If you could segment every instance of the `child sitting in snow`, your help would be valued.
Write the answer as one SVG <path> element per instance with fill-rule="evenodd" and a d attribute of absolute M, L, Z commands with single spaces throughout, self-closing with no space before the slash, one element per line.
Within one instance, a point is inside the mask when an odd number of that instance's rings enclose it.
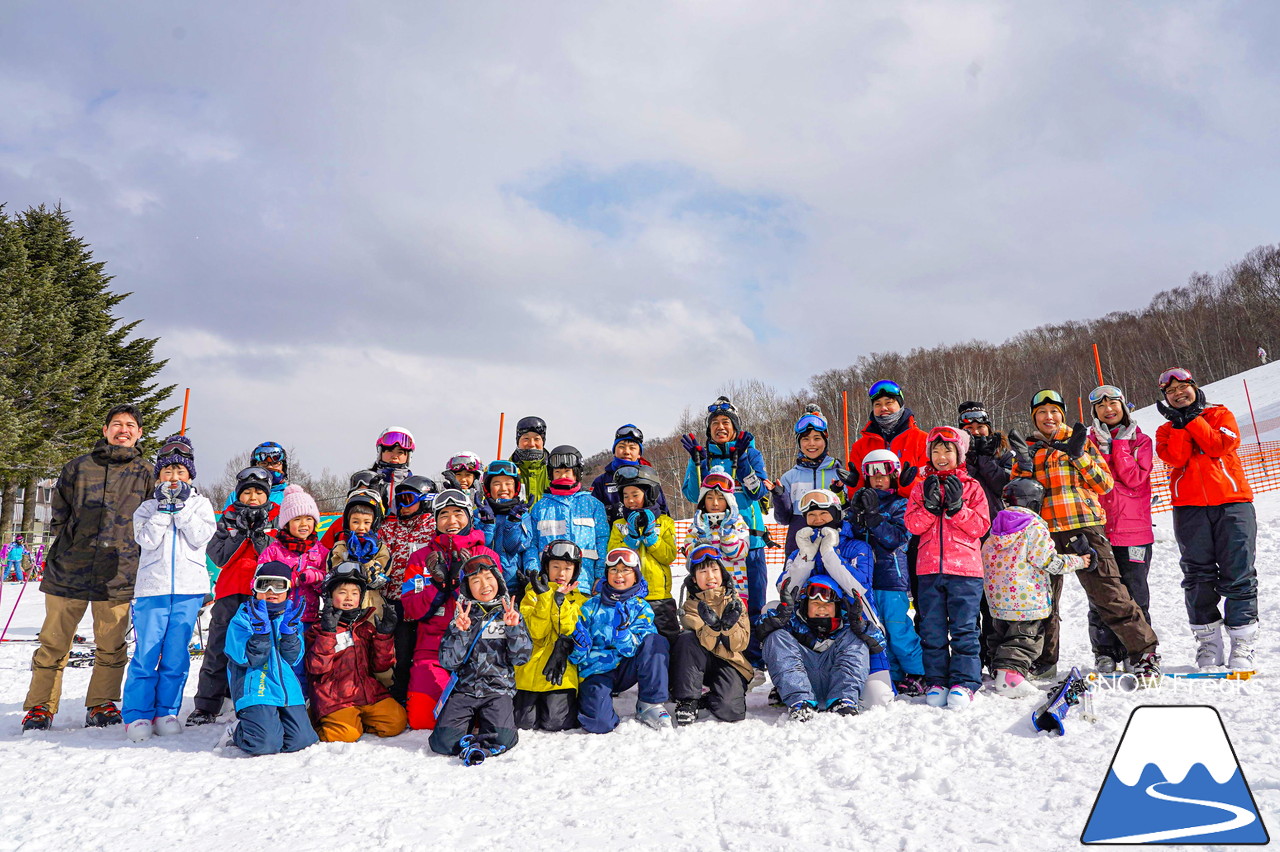
<path fill-rule="evenodd" d="M 907 500 L 899 495 L 900 462 L 892 450 L 881 449 L 868 452 L 862 463 L 863 487 L 854 493 L 847 510 L 846 531 L 850 536 L 869 542 L 874 556 L 873 588 L 872 595 L 876 612 L 884 625 L 891 675 L 899 694 L 913 697 L 923 695 L 926 688 L 919 638 L 910 615 L 910 582 L 907 551 L 910 538 L 904 519 Z"/>
<path fill-rule="evenodd" d="M 920 537 L 917 562 L 918 584 L 917 621 L 928 688 L 925 699 L 931 707 L 968 708 L 981 684 L 979 608 L 983 594 L 981 538 L 990 528 L 987 501 L 981 485 L 964 471 L 970 434 L 953 426 L 939 426 L 929 431 L 926 444 L 931 462 L 912 490 L 905 517 L 908 529 Z"/>
<path fill-rule="evenodd" d="M 793 599 L 790 587 L 783 589 L 781 603 L 761 619 L 764 659 L 778 690 L 781 702 L 787 706 L 792 720 L 803 722 L 811 720 L 819 709 L 845 715 L 857 715 L 868 673 L 870 654 L 882 652 L 882 647 L 873 632 L 860 599 L 847 597 L 831 577 L 816 574 L 802 585 L 800 595 Z"/>
<path fill-rule="evenodd" d="M 624 547 L 640 554 L 642 573 L 649 591 L 646 597 L 654 613 L 655 628 L 671 642 L 681 633 L 676 604 L 672 596 L 671 564 L 677 555 L 674 520 L 659 508 L 657 500 L 660 490 L 657 475 L 649 467 L 636 466 L 620 468 L 615 476 L 620 488 L 622 516 L 613 523 L 608 544 L 609 550 Z"/>
<path fill-rule="evenodd" d="M 579 668 L 579 719 L 584 729 L 592 733 L 606 733 L 615 729 L 620 721 L 613 707 L 613 695 L 638 684 L 637 719 L 655 729 L 670 725 L 670 716 L 663 705 L 668 699 L 669 642 L 655 629 L 651 607 L 645 599 L 647 588 L 642 576 L 639 556 L 634 551 L 621 548 L 609 551 L 604 561 L 605 571 L 597 594 L 584 603 L 573 636 L 574 647 L 569 659 Z"/>
<path fill-rule="evenodd" d="M 516 690 L 514 668 L 528 661 L 533 647 L 530 636 L 506 590 L 498 560 L 489 552 L 472 556 L 463 564 L 460 603 L 440 645 L 440 665 L 453 674 L 447 693 L 441 697 L 435 726 L 428 743 L 435 753 L 450 755 L 481 748 L 484 756 L 495 755 L 514 748 L 518 740 L 512 700 Z"/>
<path fill-rule="evenodd" d="M 304 604 L 289 594 L 295 572 L 291 566 L 281 562 L 266 562 L 257 567 L 253 582 L 254 597 L 240 606 L 228 627 L 226 641 L 230 685 L 237 718 L 228 727 L 219 745 L 232 744 L 253 756 L 298 751 L 319 741 L 306 711 L 303 689 L 295 668 L 303 658 L 302 615 Z"/>
<path fill-rule="evenodd" d="M 374 673 L 388 671 L 393 667 L 395 653 L 393 635 L 398 621 L 393 607 L 385 607 L 380 617 L 362 604 L 367 588 L 363 568 L 356 562 L 338 564 L 326 578 L 323 587 L 326 602 L 317 621 L 306 633 L 306 668 L 309 675 L 313 710 L 320 739 L 325 742 L 355 742 L 366 730 L 383 737 L 396 736 L 406 728 L 407 720 L 404 708 L 392 698 Z"/>
<path fill-rule="evenodd" d="M 1009 697 L 1040 694 L 1039 690 L 1026 680 L 1029 670 L 1042 651 L 1046 621 L 1052 610 L 1050 576 L 1090 568 L 1092 555 L 1059 555 L 1046 524 L 1040 516 L 1045 490 L 1035 479 L 1023 477 L 1014 479 L 1005 486 L 1001 495 L 1006 507 L 997 514 L 991 526 L 991 534 L 982 547 L 986 596 L 993 619 L 988 651 L 993 661 L 996 691 Z"/>
<path fill-rule="evenodd" d="M 572 637 L 582 606 L 588 599 L 578 588 L 577 582 L 582 560 L 581 549 L 570 540 L 562 539 L 550 542 L 540 556 L 540 571 L 533 576 L 525 590 L 520 607 L 521 613 L 533 641 L 533 650 L 531 658 L 516 670 L 515 718 L 519 728 L 558 731 L 579 727 L 577 692 L 579 681 L 578 669 L 569 660 L 573 647 Z"/>
<path fill-rule="evenodd" d="M 689 550 L 700 544 L 711 544 L 719 550 L 719 561 L 733 577 L 733 587 L 742 597 L 745 603 L 748 599 L 746 564 L 750 541 L 750 532 L 747 523 L 738 510 L 735 495 L 735 483 L 731 476 L 719 471 L 713 471 L 703 478 L 686 546 Z"/>
<path fill-rule="evenodd" d="M 685 599 L 682 608 L 683 631 L 676 637 L 671 650 L 671 693 L 676 702 L 674 721 L 676 727 L 696 722 L 699 708 L 704 707 L 718 719 L 728 722 L 742 721 L 746 712 L 745 693 L 754 671 L 745 654 L 751 635 L 749 620 L 745 613 L 745 603 L 735 590 L 730 574 L 719 561 L 719 547 L 703 543 L 694 547 L 688 558 L 688 573 L 684 585 Z"/>

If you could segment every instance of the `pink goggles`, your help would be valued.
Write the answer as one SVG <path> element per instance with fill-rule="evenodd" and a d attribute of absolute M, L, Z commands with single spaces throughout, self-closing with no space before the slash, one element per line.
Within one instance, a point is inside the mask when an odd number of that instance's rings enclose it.
<path fill-rule="evenodd" d="M 383 434 L 378 440 L 377 445 L 381 448 L 388 449 L 398 445 L 403 449 L 412 452 L 415 448 L 414 440 L 411 436 L 404 432 L 398 431 L 390 431 Z"/>

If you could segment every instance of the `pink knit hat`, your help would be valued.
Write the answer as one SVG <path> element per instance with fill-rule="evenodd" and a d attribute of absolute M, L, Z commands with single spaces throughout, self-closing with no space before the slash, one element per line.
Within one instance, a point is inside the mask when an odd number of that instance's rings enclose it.
<path fill-rule="evenodd" d="M 316 502 L 300 485 L 292 484 L 285 488 L 277 521 L 278 528 L 284 529 L 290 521 L 297 517 L 306 516 L 313 517 L 319 524 L 320 514 Z"/>

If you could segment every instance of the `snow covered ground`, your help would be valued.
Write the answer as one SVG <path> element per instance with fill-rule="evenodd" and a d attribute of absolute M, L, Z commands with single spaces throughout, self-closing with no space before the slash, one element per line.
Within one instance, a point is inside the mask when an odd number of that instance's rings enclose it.
<path fill-rule="evenodd" d="M 1235 416 L 1240 427 L 1241 441 L 1247 445 L 1257 441 L 1259 434 L 1262 441 L 1280 441 L 1280 361 L 1274 361 L 1202 387 L 1209 403 L 1225 404 Z M 1154 437 L 1157 428 L 1166 421 L 1152 404 L 1134 412 L 1134 417 L 1143 431 Z M 1124 388 L 1132 402 L 1139 405 L 1158 396 L 1152 381 L 1152 390 Z M 1252 399 L 1257 425 L 1256 433 L 1252 423 L 1244 383 L 1248 382 L 1248 396 Z"/>
<path fill-rule="evenodd" d="M 805 725 L 790 724 L 766 704 L 766 688 L 750 694 L 748 720 L 735 725 L 701 722 L 689 729 L 654 732 L 629 719 L 613 735 L 524 734 L 516 750 L 473 769 L 428 752 L 426 732 L 348 745 L 318 745 L 295 755 L 234 760 L 213 750 L 221 725 L 136 745 L 126 743 L 122 728 L 85 730 L 82 704 L 89 669 L 67 669 L 63 705 L 51 733 L 19 734 L 31 644 L 5 642 L 0 656 L 0 849 L 166 849 L 181 841 L 208 849 L 509 849 L 1035 849 L 1078 849 L 1078 840 L 1130 712 L 1140 704 L 1212 704 L 1218 707 L 1264 818 L 1273 834 L 1280 829 L 1280 736 L 1274 731 L 1280 646 L 1277 564 L 1280 560 L 1280 492 L 1258 498 L 1262 624 L 1259 668 L 1266 674 L 1247 683 L 1191 682 L 1133 694 L 1101 693 L 1096 700 L 1097 724 L 1087 724 L 1072 710 L 1065 738 L 1033 733 L 1027 719 L 1036 699 L 1011 700 L 983 694 L 967 713 L 933 709 L 916 699 L 852 718 L 822 716 Z M 1180 592 L 1176 550 L 1166 515 L 1159 516 L 1152 582 L 1154 619 L 1167 667 L 1188 669 L 1193 651 Z M 1068 579 L 1063 609 L 1063 662 L 1088 663 L 1084 594 Z M 42 598 L 33 586 L 22 600 L 9 637 L 34 638 L 42 616 Z M 5 585 L 0 615 L 7 618 L 18 588 Z M 630 713 L 634 692 L 618 698 L 619 711 Z"/>

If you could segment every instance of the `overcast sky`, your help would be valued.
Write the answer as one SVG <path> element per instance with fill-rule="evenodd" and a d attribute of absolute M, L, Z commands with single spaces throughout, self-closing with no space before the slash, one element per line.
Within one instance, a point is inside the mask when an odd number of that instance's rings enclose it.
<path fill-rule="evenodd" d="M 677 3 L 246 3 L 8 2 L 0 6 L 0 198 L 10 210 L 62 202 L 128 298 L 122 313 L 160 341 L 167 381 L 192 388 L 191 432 L 207 475 L 264 438 L 295 446 L 307 467 L 348 471 L 370 462 L 374 437 L 388 423 L 410 427 L 420 442 L 414 468 L 429 473 L 462 448 L 493 457 L 499 412 L 546 417 L 551 441 L 598 451 L 624 421 L 667 434 L 686 405 L 704 406 L 726 380 L 761 378 L 788 389 L 866 352 L 1008 336 L 1036 324 L 1140 307 L 1154 294 L 1277 240 L 1280 190 L 1279 7 L 1269 3 L 733 3 Z"/>

